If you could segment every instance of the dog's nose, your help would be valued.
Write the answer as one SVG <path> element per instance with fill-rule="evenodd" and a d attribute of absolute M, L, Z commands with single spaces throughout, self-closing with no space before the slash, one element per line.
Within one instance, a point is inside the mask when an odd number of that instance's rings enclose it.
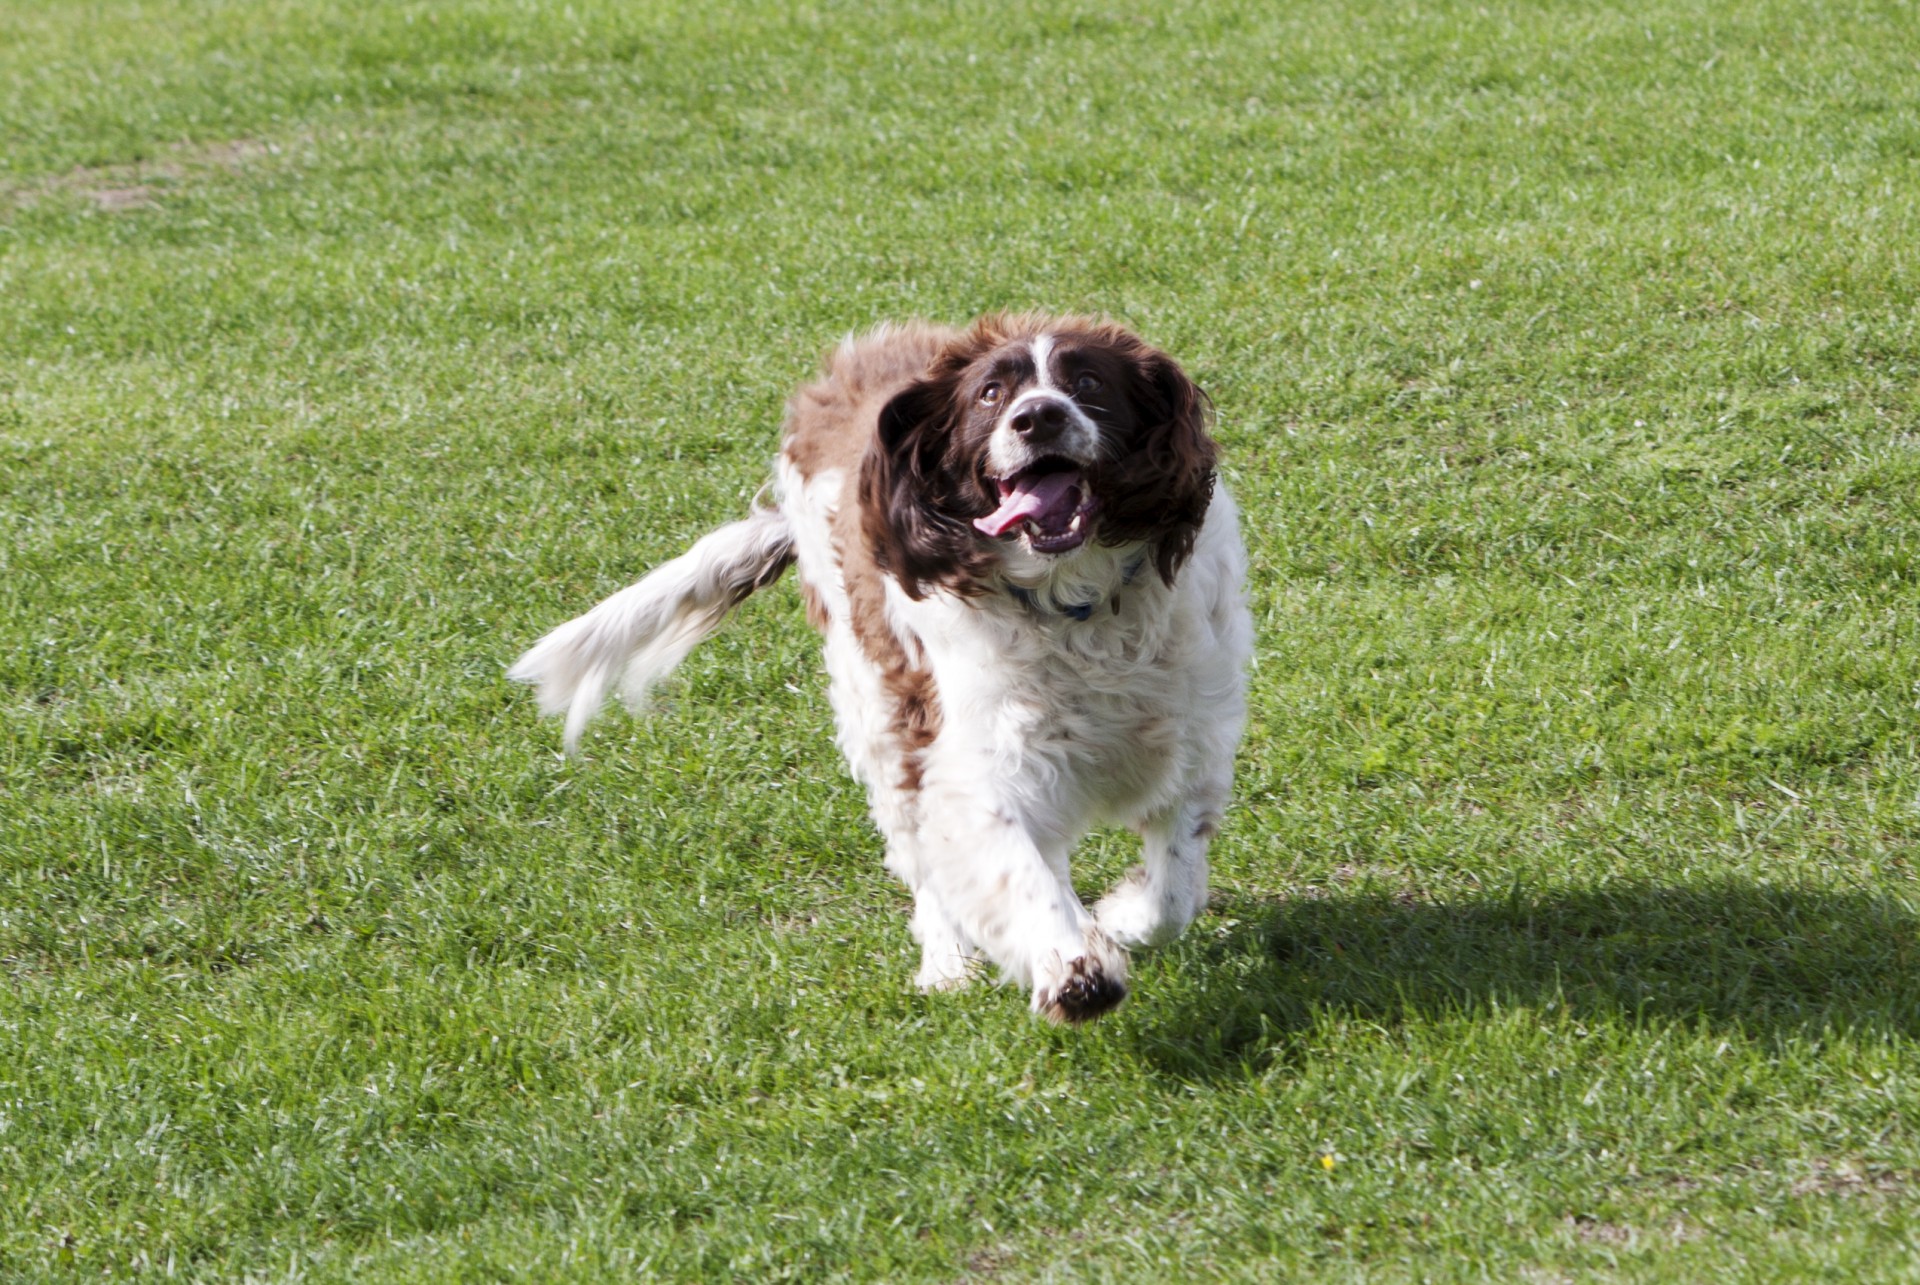
<path fill-rule="evenodd" d="M 1024 436 L 1032 436 L 1038 430 L 1042 439 L 1058 435 L 1068 422 L 1066 408 L 1057 401 L 1048 400 L 1028 403 L 1011 417 L 1010 424 L 1015 432 Z"/>

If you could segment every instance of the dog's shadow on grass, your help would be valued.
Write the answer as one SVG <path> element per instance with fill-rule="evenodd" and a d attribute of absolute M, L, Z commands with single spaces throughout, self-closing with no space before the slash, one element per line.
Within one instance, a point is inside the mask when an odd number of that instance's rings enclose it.
<path fill-rule="evenodd" d="M 1385 1023 L 1522 1005 L 1563 1007 L 1569 1015 L 1618 1018 L 1645 1024 L 1713 1022 L 1757 1039 L 1814 1036 L 1830 1030 L 1864 1030 L 1920 1037 L 1920 917 L 1893 897 L 1867 892 L 1801 889 L 1725 881 L 1676 887 L 1639 883 L 1424 904 L 1369 891 L 1267 901 L 1226 898 L 1167 959 L 1163 995 L 1141 1005 L 1133 1030 L 1145 1056 L 1171 1074 L 1204 1079 L 1241 1074 L 1285 1055 L 1289 1035 L 1329 1016 Z"/>

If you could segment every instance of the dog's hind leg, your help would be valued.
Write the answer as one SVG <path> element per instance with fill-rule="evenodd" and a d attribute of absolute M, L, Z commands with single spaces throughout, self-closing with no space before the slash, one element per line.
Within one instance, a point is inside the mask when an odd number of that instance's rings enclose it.
<path fill-rule="evenodd" d="M 1116 941 L 1129 948 L 1160 945 L 1180 935 L 1206 905 L 1209 867 L 1207 853 L 1220 819 L 1220 807 L 1189 799 L 1153 815 L 1135 827 L 1143 838 L 1143 860 L 1093 907 L 1094 919 Z"/>
<path fill-rule="evenodd" d="M 921 964 L 914 977 L 915 985 L 924 992 L 956 990 L 970 984 L 978 970 L 982 954 L 942 902 L 938 890 L 925 878 L 923 861 L 918 857 L 910 826 L 901 815 L 876 806 L 874 813 L 876 821 L 889 835 L 886 865 L 913 893 L 915 902 L 911 923 L 912 934 L 921 947 Z"/>
<path fill-rule="evenodd" d="M 925 991 L 958 989 L 970 983 L 978 969 L 980 953 L 948 913 L 932 890 L 924 885 L 916 889 L 912 931 L 922 950 L 921 965 L 914 978 L 916 986 Z"/>

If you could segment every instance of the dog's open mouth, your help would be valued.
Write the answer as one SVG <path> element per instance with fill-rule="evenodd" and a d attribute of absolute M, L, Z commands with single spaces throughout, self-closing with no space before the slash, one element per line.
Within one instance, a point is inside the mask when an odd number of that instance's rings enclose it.
<path fill-rule="evenodd" d="M 990 537 L 998 538 L 1017 528 L 1025 535 L 1032 550 L 1045 553 L 1062 553 L 1082 545 L 1089 532 L 1089 521 L 1098 504 L 1078 465 L 1062 457 L 1049 456 L 1006 478 L 995 479 L 1000 495 L 999 507 L 987 516 L 973 520 L 974 527 Z"/>

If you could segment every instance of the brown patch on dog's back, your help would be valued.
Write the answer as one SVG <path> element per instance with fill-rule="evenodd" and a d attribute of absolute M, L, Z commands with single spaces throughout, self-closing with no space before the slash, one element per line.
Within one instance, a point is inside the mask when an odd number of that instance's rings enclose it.
<path fill-rule="evenodd" d="M 915 324 L 883 330 L 842 344 L 828 357 L 826 377 L 801 388 L 789 402 L 782 450 L 795 472 L 808 481 L 834 469 L 842 473 L 842 489 L 829 524 L 849 608 L 849 625 L 867 658 L 876 666 L 893 705 L 892 728 L 905 760 L 901 789 L 919 789 L 922 753 L 938 735 L 943 721 L 934 678 L 894 630 L 886 615 L 884 577 L 866 541 L 858 508 L 858 480 L 863 460 L 873 441 L 880 411 L 893 396 L 922 376 L 960 333 L 943 327 Z M 829 623 L 828 613 L 816 590 L 802 582 L 810 623 L 824 631 Z"/>
<path fill-rule="evenodd" d="M 917 323 L 896 327 L 883 327 L 868 335 L 843 342 L 828 356 L 825 378 L 801 387 L 788 402 L 782 451 L 800 477 L 810 479 L 835 468 L 845 470 L 849 489 L 842 498 L 848 500 L 864 454 L 873 440 L 880 411 L 893 396 L 924 375 L 938 357 L 960 334 L 946 327 Z"/>
<path fill-rule="evenodd" d="M 812 585 L 802 580 L 800 586 L 807 619 L 810 625 L 824 634 L 830 623 L 830 616 L 826 605 Z"/>
<path fill-rule="evenodd" d="M 851 627 L 864 653 L 880 672 L 882 683 L 894 705 L 891 729 L 901 745 L 904 761 L 902 789 L 916 792 L 921 785 L 922 753 L 937 737 L 943 723 L 937 688 L 931 673 L 913 657 L 886 617 L 883 575 L 864 543 L 856 506 L 848 502 L 834 515 L 833 534 L 848 598 Z"/>

